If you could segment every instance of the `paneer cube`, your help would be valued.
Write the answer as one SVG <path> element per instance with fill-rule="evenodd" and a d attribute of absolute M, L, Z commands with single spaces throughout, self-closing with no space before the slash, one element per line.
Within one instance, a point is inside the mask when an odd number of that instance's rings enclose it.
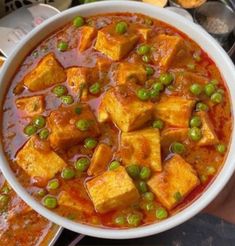
<path fill-rule="evenodd" d="M 65 81 L 66 79 L 66 73 L 65 73 L 63 68 L 56 59 L 54 55 L 51 53 L 47 55 L 46 55 L 32 71 L 25 76 L 23 80 L 23 84 L 31 91 L 38 91 L 43 90 L 50 87 L 54 85 Z"/>
<path fill-rule="evenodd" d="M 146 42 L 149 38 L 152 31 L 152 29 L 143 27 L 139 27 L 138 26 L 137 31 L 142 37 Z"/>
<path fill-rule="evenodd" d="M 195 104 L 195 100 L 183 99 L 185 98 L 174 96 L 170 96 L 172 97 L 162 97 L 162 100 L 158 103 L 155 104 L 154 113 L 156 118 L 160 118 L 161 119 L 170 125 L 173 126 L 185 128 L 188 127 L 190 116 L 191 118 L 191 113 L 193 108 Z"/>
<path fill-rule="evenodd" d="M 56 174 L 57 173 L 61 171 L 66 165 L 65 161 L 57 155 L 54 151 L 49 148 L 45 150 L 42 149 L 40 140 L 33 136 L 28 141 L 18 153 L 17 153 L 16 157 L 16 161 L 19 166 L 31 177 L 39 177 L 46 180 L 53 178 Z"/>
<path fill-rule="evenodd" d="M 212 124 L 206 112 L 198 112 L 197 115 L 201 118 L 202 124 L 201 130 L 202 132 L 202 138 L 196 143 L 200 146 L 205 146 L 217 144 L 219 142 L 215 132 Z"/>
<path fill-rule="evenodd" d="M 173 209 L 177 205 L 182 202 L 185 197 L 200 184 L 200 182 L 196 172 L 190 164 L 185 161 L 182 157 L 178 155 L 174 155 L 171 159 L 166 162 L 164 166 L 164 171 L 161 173 L 155 174 L 148 182 L 149 187 L 156 196 L 161 203 L 169 210 Z"/>
<path fill-rule="evenodd" d="M 70 147 L 81 142 L 88 137 L 94 137 L 98 136 L 100 132 L 96 119 L 89 106 L 85 104 L 80 105 L 75 105 L 68 107 L 64 107 L 62 106 L 55 110 L 51 112 L 47 120 L 48 125 L 51 131 L 49 138 L 52 148 L 56 149 L 65 149 Z M 76 126 L 76 121 L 81 120 L 88 120 L 90 123 L 90 127 L 87 131 L 83 131 L 79 130 Z M 82 110 L 80 114 L 76 114 L 75 110 L 77 106 L 82 107 Z"/>
<path fill-rule="evenodd" d="M 91 204 L 83 198 L 82 200 L 80 197 L 79 197 L 71 195 L 70 193 L 66 191 L 61 191 L 58 197 L 58 203 L 60 206 L 64 206 L 68 208 L 74 209 L 82 213 L 88 214 L 89 215 L 93 213 L 93 209 L 92 204 Z"/>
<path fill-rule="evenodd" d="M 101 173 L 105 171 L 112 158 L 112 149 L 106 144 L 101 143 L 101 144 L 98 145 L 95 150 L 91 160 L 91 163 L 87 172 L 89 176 L 93 175 L 96 176 Z"/>
<path fill-rule="evenodd" d="M 98 78 L 98 74 L 96 68 L 78 67 L 72 67 L 66 70 L 67 74 L 67 78 L 68 84 L 72 90 L 72 91 L 78 95 L 83 99 L 87 99 L 88 93 L 88 89 L 89 85 L 93 83 L 93 82 L 97 82 Z"/>
<path fill-rule="evenodd" d="M 127 132 L 137 129 L 144 125 L 148 121 L 152 118 L 153 106 L 152 102 L 144 102 L 138 99 L 135 94 L 133 94 L 123 85 L 117 86 L 107 91 L 102 100 L 101 104 L 99 108 L 98 117 L 98 121 L 101 122 L 106 121 L 110 117 L 112 120 L 122 131 Z"/>
<path fill-rule="evenodd" d="M 142 84 L 146 81 L 147 77 L 145 68 L 142 64 L 134 63 L 123 62 L 118 65 L 116 72 L 116 80 L 118 84 L 124 84 L 130 81 L 133 81 Z"/>
<path fill-rule="evenodd" d="M 137 42 L 138 40 L 138 36 L 133 32 L 129 30 L 124 34 L 126 35 L 120 35 L 115 32 L 115 29 L 116 23 L 114 23 L 109 25 L 98 31 L 97 42 L 96 40 L 95 49 L 97 50 L 104 54 L 110 58 L 115 61 L 119 61 L 120 60 L 128 54 Z"/>
<path fill-rule="evenodd" d="M 16 106 L 19 110 L 23 111 L 24 115 L 28 117 L 32 117 L 36 115 L 40 115 L 44 110 L 45 106 L 44 96 L 40 95 L 38 96 L 26 97 L 22 98 L 18 98 L 16 101 Z"/>
<path fill-rule="evenodd" d="M 177 142 L 184 142 L 188 137 L 188 128 L 167 128 L 161 132 L 161 143 L 162 149 L 164 149 L 168 150 L 172 143 Z"/>
<path fill-rule="evenodd" d="M 161 157 L 160 138 L 159 130 L 155 128 L 147 128 L 147 129 L 126 133 L 122 133 L 120 143 L 120 148 L 119 155 L 125 165 L 129 165 L 134 163 L 137 164 L 150 167 L 155 171 L 162 171 L 161 161 Z"/>
<path fill-rule="evenodd" d="M 86 183 L 89 194 L 97 212 L 100 213 L 105 213 L 115 209 L 117 209 L 128 206 L 138 201 L 139 197 L 139 193 L 132 180 L 127 173 L 124 167 L 121 166 L 116 169 L 111 171 L 107 171 Z"/>
<path fill-rule="evenodd" d="M 91 46 L 92 42 L 96 36 L 97 35 L 97 31 L 94 27 L 88 26 L 84 26 L 80 28 L 80 38 L 78 46 L 78 50 L 81 52 L 85 51 L 87 49 Z"/>
<path fill-rule="evenodd" d="M 97 58 L 96 65 L 99 75 L 99 78 L 102 79 L 107 75 L 112 64 L 112 61 L 110 59 L 104 58 Z"/>
<path fill-rule="evenodd" d="M 168 70 L 173 61 L 177 56 L 177 55 L 181 50 L 186 48 L 186 47 L 182 38 L 178 36 L 173 36 L 162 34 L 160 34 L 153 39 L 153 45 L 156 49 L 155 53 L 154 51 L 153 53 L 154 63 L 158 65 L 165 70 Z M 161 52 L 158 51 L 160 50 Z"/>

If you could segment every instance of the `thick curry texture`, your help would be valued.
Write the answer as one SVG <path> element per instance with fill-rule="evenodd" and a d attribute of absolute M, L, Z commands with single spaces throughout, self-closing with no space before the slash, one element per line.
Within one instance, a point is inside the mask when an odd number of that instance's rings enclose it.
<path fill-rule="evenodd" d="M 151 224 L 159 220 L 155 215 L 155 210 L 145 211 L 143 195 L 138 188 L 138 180 L 133 180 L 126 171 L 126 167 L 132 164 L 150 167 L 152 177 L 147 181 L 148 188 L 154 195 L 153 208 L 164 207 L 170 216 L 184 208 L 204 192 L 207 186 L 223 165 L 226 155 L 217 152 L 215 146 L 220 143 L 229 146 L 232 121 L 230 99 L 227 88 L 216 65 L 200 47 L 186 35 L 166 24 L 156 20 L 149 21 L 148 17 L 138 14 L 123 13 L 102 15 L 86 18 L 85 24 L 79 28 L 69 23 L 42 42 L 27 56 L 15 75 L 6 95 L 2 115 L 2 140 L 5 152 L 11 166 L 22 185 L 40 202 L 43 198 L 37 195 L 38 189 L 46 188 L 49 180 L 56 179 L 60 182 L 57 189 L 46 191 L 56 198 L 59 204 L 52 210 L 61 215 L 80 222 L 100 226 L 125 228 L 130 226 L 126 221 L 121 225 L 115 224 L 115 218 L 120 215 L 141 214 L 141 225 Z M 135 92 L 141 87 L 150 88 L 162 73 L 171 73 L 174 78 L 172 85 L 167 87 L 155 99 L 144 101 L 139 99 Z M 223 101 L 215 105 L 210 99 L 202 93 L 198 96 L 191 93 L 189 88 L 194 83 L 203 86 L 212 80 L 218 80 L 217 88 L 223 90 Z M 41 140 L 36 133 L 29 137 L 24 134 L 24 128 L 37 114 L 46 117 L 46 127 L 50 133 L 46 140 Z M 190 118 L 194 115 L 200 116 L 202 123 L 202 138 L 198 141 L 191 141 L 188 135 Z M 52 88 L 60 83 L 66 86 L 69 94 L 73 96 L 74 102 L 70 105 L 65 105 L 52 92 Z M 74 169 L 74 163 L 81 157 L 87 157 L 91 162 L 87 171 L 81 172 Z M 151 48 L 150 60 L 146 61 L 136 52 L 141 44 L 148 44 Z M 77 173 L 73 179 L 66 180 L 61 177 L 62 170 L 69 166 Z M 115 33 L 115 26 L 118 21 L 125 21 L 128 25 L 127 31 L 122 35 Z M 182 142 L 186 151 L 180 155 L 170 151 L 173 142 Z M 83 119 L 93 122 L 87 131 L 82 131 L 76 127 L 76 122 Z M 95 149 L 84 148 L 84 140 L 89 137 L 94 138 L 99 142 Z M 97 81 L 101 86 L 101 92 L 95 95 L 89 92 L 89 87 Z M 208 105 L 209 110 L 197 112 L 194 107 L 198 101 Z M 58 51 L 57 45 L 60 40 L 65 40 L 68 44 L 68 48 L 65 52 Z M 164 129 L 152 128 L 152 122 L 156 119 L 161 119 L 164 123 Z M 118 160 L 122 165 L 114 170 L 109 170 L 109 164 L 114 160 Z M 147 75 L 145 66 L 152 66 L 155 74 Z M 82 108 L 81 112 L 76 112 L 77 107 Z M 200 60 L 195 58 L 195 54 L 200 55 Z"/>

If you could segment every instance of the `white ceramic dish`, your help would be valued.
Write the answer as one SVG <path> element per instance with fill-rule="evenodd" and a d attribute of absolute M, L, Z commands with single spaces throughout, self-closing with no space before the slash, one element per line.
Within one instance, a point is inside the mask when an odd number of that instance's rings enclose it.
<path fill-rule="evenodd" d="M 184 18 L 172 12 L 143 3 L 127 1 L 120 3 L 120 1 L 105 1 L 103 2 L 93 3 L 70 9 L 50 19 L 34 30 L 29 35 L 16 49 L 8 59 L 4 65 L 0 78 L 0 107 L 2 107 L 3 96 L 7 88 L 16 69 L 21 63 L 26 55 L 41 41 L 51 33 L 78 15 L 87 16 L 105 13 L 116 12 L 126 12 L 141 13 L 163 21 L 175 27 L 185 33 L 198 43 L 209 55 L 215 62 L 219 68 L 229 88 L 232 101 L 232 114 L 235 115 L 235 69 L 233 63 L 225 52 L 214 39 L 201 28 Z M 214 181 L 206 191 L 196 200 L 189 206 L 182 211 L 171 217 L 161 222 L 146 226 L 132 229 L 118 230 L 103 228 L 99 228 L 78 223 L 72 221 L 62 217 L 45 208 L 31 197 L 16 179 L 8 164 L 1 146 L 0 150 L 0 165 L 4 175 L 10 184 L 23 199 L 28 204 L 39 213 L 51 220 L 55 223 L 74 231 L 87 235 L 104 238 L 122 239 L 142 237 L 162 232 L 172 228 L 186 221 L 198 213 L 212 201 L 223 188 L 230 178 L 234 171 L 235 167 L 235 137 L 235 132 L 233 129 L 232 134 L 232 139 L 227 159 L 222 169 Z"/>

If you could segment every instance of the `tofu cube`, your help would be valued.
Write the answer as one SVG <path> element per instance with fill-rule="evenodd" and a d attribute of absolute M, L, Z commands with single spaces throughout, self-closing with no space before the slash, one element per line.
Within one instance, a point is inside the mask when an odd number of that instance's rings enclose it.
<path fill-rule="evenodd" d="M 77 197 L 79 196 L 71 195 L 69 192 L 65 191 L 61 191 L 58 197 L 58 203 L 61 207 L 62 206 L 73 209 L 85 214 L 90 215 L 93 213 L 93 207 L 91 203 L 87 200 L 83 198 Z"/>
<path fill-rule="evenodd" d="M 127 166 L 134 163 L 137 164 L 150 167 L 153 171 L 162 171 L 161 161 L 160 134 L 158 129 L 154 128 L 147 128 L 147 129 L 126 133 L 122 133 L 120 142 L 120 146 L 119 155 L 123 163 Z"/>
<path fill-rule="evenodd" d="M 28 141 L 23 147 L 17 154 L 16 157 L 16 161 L 19 166 L 31 177 L 39 177 L 46 180 L 53 178 L 56 174 L 62 170 L 66 165 L 65 161 L 56 154 L 53 150 L 49 149 L 43 151 L 40 147 L 41 143 L 40 140 L 33 136 Z"/>
<path fill-rule="evenodd" d="M 142 84 L 146 81 L 147 77 L 145 68 L 142 64 L 134 63 L 123 62 L 118 65 L 118 67 L 116 71 L 116 78 L 117 84 L 124 84 L 130 81 L 133 81 Z"/>
<path fill-rule="evenodd" d="M 83 100 L 87 99 L 88 93 L 88 89 L 89 85 L 93 83 L 93 82 L 97 82 L 98 78 L 98 74 L 96 68 L 78 67 L 72 67 L 66 70 L 67 74 L 67 79 L 69 87 L 71 88 L 73 92 L 80 96 Z"/>
<path fill-rule="evenodd" d="M 94 137 L 98 136 L 100 132 L 96 119 L 89 106 L 85 104 L 80 105 L 82 108 L 81 114 L 76 114 L 75 110 L 78 105 L 74 105 L 69 107 L 65 107 L 61 106 L 61 107 L 51 112 L 47 120 L 48 125 L 51 131 L 51 133 L 49 136 L 50 143 L 53 149 L 66 149 L 72 146 L 81 142 L 88 137 Z M 83 131 L 79 130 L 76 126 L 76 122 L 81 119 L 90 121 L 90 127 L 87 131 Z"/>
<path fill-rule="evenodd" d="M 186 47 L 182 38 L 178 36 L 169 36 L 171 35 L 160 34 L 153 39 L 153 45 L 156 49 L 155 53 L 154 51 L 153 53 L 154 63 L 160 66 L 163 70 L 168 70 L 173 61 L 177 56 L 177 55 L 181 50 L 186 48 Z M 161 52 L 158 51 L 160 50 Z"/>
<path fill-rule="evenodd" d="M 80 28 L 80 38 L 79 42 L 78 47 L 79 52 L 82 52 L 89 48 L 92 44 L 92 42 L 96 36 L 97 35 L 97 31 L 94 27 L 88 26 L 84 26 Z"/>
<path fill-rule="evenodd" d="M 108 165 L 112 159 L 112 149 L 106 144 L 100 143 L 96 148 L 92 157 L 90 166 L 89 167 L 88 172 L 87 170 L 88 175 L 92 176 L 92 175 L 96 176 L 106 170 Z"/>
<path fill-rule="evenodd" d="M 202 124 L 201 130 L 202 132 L 202 138 L 196 143 L 200 146 L 205 146 L 218 144 L 218 142 L 219 142 L 215 132 L 212 124 L 206 112 L 198 112 L 197 115 L 201 118 Z"/>
<path fill-rule="evenodd" d="M 111 171 L 107 171 L 86 183 L 88 192 L 97 212 L 102 214 L 110 211 L 124 207 L 127 207 L 138 201 L 139 197 L 139 193 L 132 180 L 127 173 L 124 167 L 121 166 L 116 169 Z"/>
<path fill-rule="evenodd" d="M 40 95 L 38 96 L 26 97 L 22 98 L 18 98 L 15 103 L 16 103 L 16 107 L 21 111 L 23 111 L 24 115 L 28 117 L 32 117 L 36 115 L 40 115 L 44 110 L 45 109 L 45 105 L 44 96 Z"/>
<path fill-rule="evenodd" d="M 174 155 L 170 160 L 166 161 L 164 167 L 164 171 L 161 173 L 155 174 L 148 182 L 149 187 L 156 196 L 163 206 L 170 210 L 172 209 L 181 202 L 182 202 L 185 197 L 200 184 L 200 182 L 196 172 L 190 164 L 185 161 L 182 157 L 178 155 Z"/>
<path fill-rule="evenodd" d="M 115 29 L 116 23 L 114 23 L 109 25 L 98 31 L 97 42 L 96 40 L 95 49 L 97 50 L 104 54 L 110 58 L 115 61 L 119 61 L 120 60 L 128 54 L 137 42 L 138 41 L 138 37 L 135 33 L 131 31 L 127 31 L 124 35 L 120 35 L 115 32 Z"/>
<path fill-rule="evenodd" d="M 170 125 L 173 126 L 185 128 L 188 127 L 190 116 L 191 118 L 191 113 L 193 108 L 195 104 L 195 100 L 185 99 L 181 97 L 176 96 L 172 96 L 170 97 L 163 97 L 161 101 L 160 102 L 155 104 L 154 110 L 154 114 L 156 118 L 160 118 L 161 119 Z"/>
<path fill-rule="evenodd" d="M 25 76 L 23 80 L 23 84 L 31 91 L 38 91 L 43 90 L 52 86 L 56 84 L 64 82 L 66 79 L 66 74 L 63 68 L 56 59 L 54 55 L 51 53 L 43 57 L 43 58 L 35 68 Z"/>
<path fill-rule="evenodd" d="M 110 116 L 110 118 L 122 131 L 127 132 L 137 129 L 144 125 L 148 121 L 152 118 L 153 106 L 152 102 L 145 102 L 141 101 L 124 86 L 117 86 L 108 90 L 102 99 L 98 114 L 98 121 L 101 122 L 108 120 Z M 107 112 L 108 114 L 104 113 Z"/>

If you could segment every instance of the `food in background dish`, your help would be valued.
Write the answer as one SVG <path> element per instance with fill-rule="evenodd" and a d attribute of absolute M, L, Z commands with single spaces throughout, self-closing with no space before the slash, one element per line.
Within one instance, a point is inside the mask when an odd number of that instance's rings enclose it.
<path fill-rule="evenodd" d="M 18 179 L 28 192 L 46 207 L 63 216 L 78 222 L 104 227 L 119 228 L 127 228 L 150 224 L 166 219 L 186 207 L 199 197 L 217 174 L 223 165 L 229 145 L 232 123 L 230 99 L 226 85 L 215 64 L 199 46 L 187 36 L 167 24 L 140 14 L 114 13 L 83 18 L 79 16 L 42 42 L 27 56 L 14 77 L 5 98 L 2 114 L 2 124 L 3 146 L 8 160 Z"/>
<path fill-rule="evenodd" d="M 177 3 L 184 8 L 190 9 L 191 8 L 196 8 L 200 6 L 207 1 L 205 0 L 173 0 Z"/>
<path fill-rule="evenodd" d="M 167 2 L 167 0 L 142 0 L 143 2 L 152 4 L 157 6 L 162 7 L 166 6 Z"/>
<path fill-rule="evenodd" d="M 0 68 L 1 68 L 5 60 L 4 58 L 0 56 Z"/>

